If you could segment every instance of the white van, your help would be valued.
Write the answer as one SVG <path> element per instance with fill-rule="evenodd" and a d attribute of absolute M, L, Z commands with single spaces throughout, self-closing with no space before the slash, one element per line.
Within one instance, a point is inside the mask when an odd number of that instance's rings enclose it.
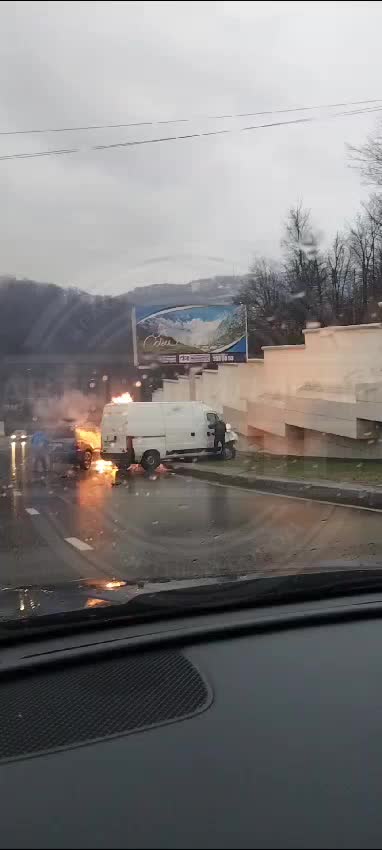
<path fill-rule="evenodd" d="M 219 417 L 217 413 L 204 403 L 192 402 L 133 402 L 124 404 L 112 403 L 106 405 L 103 412 L 101 428 L 101 457 L 107 460 L 113 460 L 119 467 L 125 467 L 135 462 L 140 463 L 146 469 L 155 469 L 161 461 L 217 453 L 214 447 L 214 426 Z M 235 455 L 235 443 L 238 437 L 227 425 L 223 455 L 224 459 L 232 459 Z"/>

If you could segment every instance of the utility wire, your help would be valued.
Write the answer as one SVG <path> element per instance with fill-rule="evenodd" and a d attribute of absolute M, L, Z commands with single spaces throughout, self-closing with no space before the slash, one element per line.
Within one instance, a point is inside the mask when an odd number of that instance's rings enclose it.
<path fill-rule="evenodd" d="M 0 130 L 0 136 L 7 136 L 84 131 L 107 129 L 116 129 L 146 126 L 163 125 L 192 122 L 206 120 L 216 120 L 231 119 L 247 117 L 259 117 L 269 115 L 284 114 L 294 112 L 309 111 L 321 109 L 326 109 L 355 106 L 359 106 L 370 104 L 380 103 L 382 98 L 377 99 L 373 99 L 338 103 L 334 103 L 294 107 L 272 110 L 215 115 L 189 117 L 178 119 L 156 120 L 151 120 L 136 122 L 86 125 L 82 126 L 67 126 L 55 128 L 43 128 L 12 130 Z"/>
<path fill-rule="evenodd" d="M 192 133 L 190 134 L 178 135 L 139 140 L 132 140 L 102 145 L 95 145 L 83 147 L 55 149 L 35 152 L 15 153 L 4 155 L 0 155 L 0 161 L 7 161 L 12 160 L 65 155 L 77 153 L 82 153 L 90 151 L 98 151 L 175 141 L 185 140 L 223 134 L 232 134 L 269 128 L 274 127 L 279 127 L 303 123 L 310 123 L 325 120 L 331 120 L 348 116 L 353 116 L 368 114 L 382 111 L 382 106 L 336 113 L 326 116 L 310 116 L 283 121 L 280 121 L 242 127 Z"/>

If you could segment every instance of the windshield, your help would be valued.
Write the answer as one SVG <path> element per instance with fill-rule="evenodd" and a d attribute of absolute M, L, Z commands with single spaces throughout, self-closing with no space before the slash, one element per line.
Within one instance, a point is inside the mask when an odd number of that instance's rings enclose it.
<path fill-rule="evenodd" d="M 218 599 L 254 602 L 266 596 L 282 603 L 298 578 L 298 600 L 309 596 L 313 576 L 324 576 L 321 595 L 370 582 L 382 568 L 382 99 L 375 99 L 380 59 L 380 4 L 355 4 L 344 20 L 342 4 L 138 2 L 44 3 L 3 3 L 0 8 L 0 176 L 3 210 L 0 238 L 0 622 L 77 611 L 84 618 L 119 605 L 132 612 L 137 598 L 145 596 L 147 615 L 156 593 L 166 591 L 167 609 L 203 598 L 208 610 Z"/>
<path fill-rule="evenodd" d="M 75 427 L 68 425 L 59 425 L 55 428 L 47 429 L 52 440 L 60 439 L 64 439 L 73 438 L 75 434 Z"/>

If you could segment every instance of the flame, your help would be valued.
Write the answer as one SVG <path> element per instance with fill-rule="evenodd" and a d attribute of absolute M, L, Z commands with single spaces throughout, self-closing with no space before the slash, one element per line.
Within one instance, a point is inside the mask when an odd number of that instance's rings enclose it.
<path fill-rule="evenodd" d="M 129 392 L 126 392 L 120 395 L 121 396 L 112 397 L 112 402 L 118 404 L 124 404 L 133 402 L 132 396 L 131 396 Z"/>
<path fill-rule="evenodd" d="M 101 434 L 98 428 L 88 429 L 77 425 L 75 429 L 76 439 L 87 443 L 91 446 L 93 450 L 101 449 Z"/>
<path fill-rule="evenodd" d="M 101 459 L 97 459 L 95 464 L 95 468 L 98 473 L 103 474 L 109 472 L 113 472 L 114 466 L 113 462 L 112 461 L 104 460 L 100 458 Z"/>
<path fill-rule="evenodd" d="M 108 606 L 111 604 L 108 600 L 104 600 L 96 597 L 93 598 L 91 597 L 86 600 L 85 608 L 94 608 L 100 606 Z"/>
<path fill-rule="evenodd" d="M 106 581 L 105 588 L 108 589 L 113 589 L 120 588 L 126 586 L 126 581 L 118 580 L 112 580 L 107 582 Z"/>

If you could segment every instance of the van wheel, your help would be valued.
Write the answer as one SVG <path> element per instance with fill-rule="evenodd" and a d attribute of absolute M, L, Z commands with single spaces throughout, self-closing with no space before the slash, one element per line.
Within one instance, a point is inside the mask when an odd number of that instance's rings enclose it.
<path fill-rule="evenodd" d="M 224 445 L 223 452 L 223 456 L 224 460 L 229 460 L 234 459 L 236 455 L 236 451 L 235 447 L 233 443 L 228 443 Z"/>
<path fill-rule="evenodd" d="M 92 462 L 92 453 L 90 450 L 86 450 L 83 454 L 82 461 L 81 459 L 80 467 L 84 470 L 88 471 L 90 469 Z"/>
<path fill-rule="evenodd" d="M 141 462 L 142 467 L 147 471 L 152 471 L 158 467 L 160 463 L 160 455 L 158 451 L 154 450 L 148 450 L 143 456 Z"/>

